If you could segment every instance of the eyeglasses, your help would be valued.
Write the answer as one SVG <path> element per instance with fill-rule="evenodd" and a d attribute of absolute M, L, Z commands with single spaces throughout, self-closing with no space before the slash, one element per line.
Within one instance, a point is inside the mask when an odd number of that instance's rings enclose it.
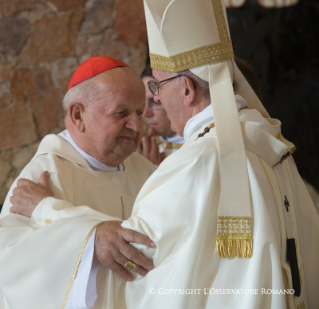
<path fill-rule="evenodd" d="M 188 76 L 184 74 L 179 74 L 179 75 L 160 81 L 157 82 L 153 80 L 148 81 L 147 84 L 147 85 L 153 96 L 155 96 L 159 94 L 159 84 L 164 82 L 167 81 L 183 76 Z"/>
<path fill-rule="evenodd" d="M 163 103 L 157 102 L 156 102 L 152 99 L 154 98 L 149 98 L 151 99 L 147 100 L 146 105 L 153 110 L 162 110 L 164 108 L 162 104 Z"/>

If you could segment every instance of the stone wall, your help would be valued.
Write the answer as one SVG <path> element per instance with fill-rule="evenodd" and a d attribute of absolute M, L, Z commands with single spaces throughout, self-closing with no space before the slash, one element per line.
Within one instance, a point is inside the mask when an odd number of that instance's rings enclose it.
<path fill-rule="evenodd" d="M 67 88 L 68 81 L 77 66 L 93 54 L 115 57 L 127 63 L 139 74 L 143 71 L 147 58 L 146 30 L 142 0 L 0 0 L 0 204 L 2 204 L 9 188 L 22 169 L 35 153 L 42 137 L 49 133 L 59 133 L 64 127 L 61 102 Z"/>

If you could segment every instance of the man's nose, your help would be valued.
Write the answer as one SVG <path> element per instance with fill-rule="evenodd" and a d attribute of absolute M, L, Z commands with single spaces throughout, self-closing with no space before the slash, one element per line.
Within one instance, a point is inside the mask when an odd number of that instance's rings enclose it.
<path fill-rule="evenodd" d="M 143 115 L 148 118 L 153 116 L 153 110 L 148 106 L 150 105 L 146 104 L 143 112 Z"/>
<path fill-rule="evenodd" d="M 131 115 L 130 118 L 126 124 L 126 127 L 134 131 L 135 132 L 139 132 L 143 130 L 143 120 L 141 116 L 140 116 L 136 113 L 135 113 Z"/>

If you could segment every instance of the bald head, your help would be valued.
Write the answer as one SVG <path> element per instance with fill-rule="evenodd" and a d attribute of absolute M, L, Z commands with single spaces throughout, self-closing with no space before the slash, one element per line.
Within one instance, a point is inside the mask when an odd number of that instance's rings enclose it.
<path fill-rule="evenodd" d="M 102 73 L 71 88 L 66 95 L 63 101 L 63 106 L 66 112 L 65 124 L 70 134 L 80 148 L 101 162 L 110 166 L 116 166 L 123 162 L 124 159 L 136 150 L 143 132 L 142 115 L 145 102 L 145 91 L 143 83 L 137 74 L 127 67 L 119 67 Z"/>

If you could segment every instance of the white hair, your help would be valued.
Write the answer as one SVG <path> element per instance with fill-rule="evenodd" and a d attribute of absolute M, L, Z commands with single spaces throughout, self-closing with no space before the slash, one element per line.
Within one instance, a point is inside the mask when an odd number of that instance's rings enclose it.
<path fill-rule="evenodd" d="M 99 82 L 95 80 L 89 79 L 78 84 L 69 89 L 65 95 L 62 101 L 62 106 L 64 111 L 64 115 L 67 115 L 69 106 L 72 103 L 80 103 L 84 105 L 86 105 L 92 102 L 93 101 L 97 101 L 98 98 L 101 91 L 103 87 Z"/>
<path fill-rule="evenodd" d="M 182 74 L 188 76 L 196 85 L 196 87 L 200 87 L 202 91 L 203 96 L 205 99 L 209 99 L 210 98 L 209 83 L 196 75 L 189 70 L 185 70 L 177 73 L 178 74 Z"/>

